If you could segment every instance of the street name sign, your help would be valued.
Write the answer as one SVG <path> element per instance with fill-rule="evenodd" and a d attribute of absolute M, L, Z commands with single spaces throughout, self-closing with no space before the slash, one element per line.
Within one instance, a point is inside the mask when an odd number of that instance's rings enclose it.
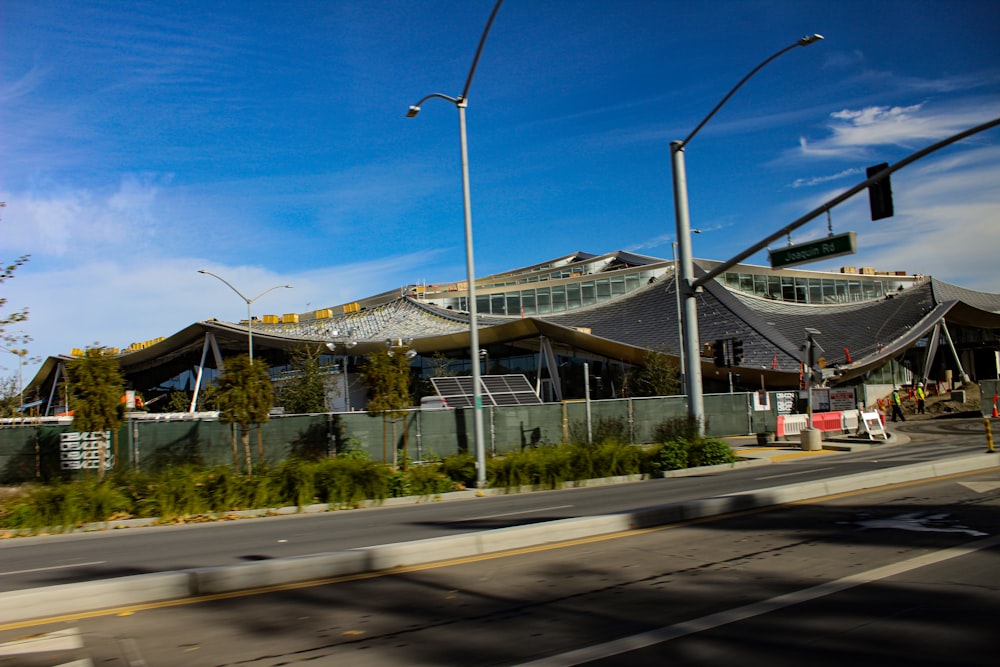
<path fill-rule="evenodd" d="M 856 235 L 854 231 L 848 233 L 828 236 L 820 240 L 807 243 L 791 245 L 784 248 L 768 251 L 772 268 L 801 264 L 856 253 Z"/>

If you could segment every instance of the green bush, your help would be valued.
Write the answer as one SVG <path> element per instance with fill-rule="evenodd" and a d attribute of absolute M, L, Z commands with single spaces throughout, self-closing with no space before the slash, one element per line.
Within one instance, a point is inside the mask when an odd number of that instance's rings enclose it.
<path fill-rule="evenodd" d="M 476 460 L 474 456 L 467 452 L 464 452 L 444 457 L 440 462 L 441 472 L 448 478 L 456 483 L 466 486 L 470 486 L 477 480 L 476 469 Z"/>
<path fill-rule="evenodd" d="M 653 449 L 650 454 L 649 463 L 650 471 L 657 472 L 720 464 L 733 463 L 738 460 L 728 443 L 721 439 L 709 436 L 691 438 L 678 438 L 664 443 Z"/>
<path fill-rule="evenodd" d="M 676 439 L 664 443 L 655 448 L 650 455 L 650 472 L 661 472 L 682 469 L 688 467 L 688 441 L 683 439 Z"/>
<path fill-rule="evenodd" d="M 300 458 L 291 458 L 285 460 L 275 468 L 268 469 L 264 476 L 269 479 L 272 501 L 267 505 L 290 506 L 294 505 L 300 507 L 316 502 L 317 491 L 315 485 L 316 464 Z"/>
<path fill-rule="evenodd" d="M 420 465 L 410 468 L 407 474 L 409 479 L 409 489 L 411 494 L 421 496 L 435 495 L 455 490 L 458 485 L 444 473 L 441 464 L 431 464 L 429 465 Z"/>
<path fill-rule="evenodd" d="M 108 478 L 100 481 L 86 480 L 73 483 L 58 483 L 34 488 L 26 495 L 13 501 L 5 510 L 2 520 L 6 527 L 37 531 L 45 529 L 64 530 L 89 522 L 104 521 L 113 516 L 126 513 L 129 507 L 129 497 Z"/>
<path fill-rule="evenodd" d="M 734 463 L 738 460 L 727 442 L 718 438 L 708 436 L 696 440 L 691 446 L 689 450 L 688 467 L 696 467 Z"/>

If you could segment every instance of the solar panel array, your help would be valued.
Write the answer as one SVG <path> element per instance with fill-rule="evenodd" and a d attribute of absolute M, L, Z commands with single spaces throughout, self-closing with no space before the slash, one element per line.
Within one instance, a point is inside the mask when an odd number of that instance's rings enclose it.
<path fill-rule="evenodd" d="M 542 402 L 524 375 L 514 374 L 510 375 L 487 375 L 479 377 L 483 406 L 502 406 L 536 404 L 541 404 Z M 473 378 L 469 376 L 449 377 L 431 378 L 432 385 L 448 407 L 457 408 L 474 406 Z"/>

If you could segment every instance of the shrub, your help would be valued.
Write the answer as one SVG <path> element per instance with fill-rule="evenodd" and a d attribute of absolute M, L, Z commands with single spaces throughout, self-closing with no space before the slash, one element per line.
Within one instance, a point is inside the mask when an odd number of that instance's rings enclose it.
<path fill-rule="evenodd" d="M 611 441 L 621 443 L 630 443 L 630 437 L 628 424 L 626 418 L 616 417 L 600 417 L 592 424 L 591 433 L 591 442 L 596 443 Z M 574 444 L 587 444 L 586 422 L 577 421 L 570 424 L 569 429 L 570 442 Z"/>
<path fill-rule="evenodd" d="M 653 450 L 650 455 L 649 463 L 651 472 L 659 472 L 682 469 L 688 467 L 688 441 L 684 439 L 678 439 L 663 443 Z"/>
<path fill-rule="evenodd" d="M 456 483 L 467 487 L 472 485 L 477 480 L 476 469 L 476 460 L 474 456 L 467 452 L 447 456 L 440 461 L 440 469 L 443 475 Z"/>
<path fill-rule="evenodd" d="M 316 499 L 315 476 L 317 465 L 300 458 L 291 458 L 285 460 L 275 468 L 267 470 L 265 476 L 269 482 L 269 490 L 273 497 L 273 502 L 266 504 L 281 505 L 294 505 L 300 507 L 313 503 Z"/>
<path fill-rule="evenodd" d="M 688 463 L 689 467 L 696 467 L 712 465 L 734 463 L 738 460 L 728 443 L 721 439 L 713 437 L 704 437 L 695 441 L 689 449 Z"/>
<path fill-rule="evenodd" d="M 721 439 L 709 436 L 690 439 L 680 438 L 661 444 L 650 453 L 649 466 L 651 471 L 656 472 L 736 462 L 738 459 L 732 451 L 728 443 Z"/>
<path fill-rule="evenodd" d="M 457 484 L 444 473 L 440 464 L 412 466 L 408 472 L 410 493 L 414 495 L 427 496 L 452 491 L 456 489 Z"/>

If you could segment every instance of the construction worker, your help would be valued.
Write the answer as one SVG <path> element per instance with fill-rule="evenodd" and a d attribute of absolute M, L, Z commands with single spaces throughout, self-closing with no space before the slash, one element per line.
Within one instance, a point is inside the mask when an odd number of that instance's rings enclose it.
<path fill-rule="evenodd" d="M 916 410 L 917 414 L 925 414 L 925 400 L 926 396 L 925 394 L 923 382 L 918 382 L 916 388 L 915 396 L 916 398 Z"/>
<path fill-rule="evenodd" d="M 902 411 L 901 398 L 899 388 L 894 386 L 893 391 L 890 397 L 890 402 L 892 410 L 892 421 L 896 422 L 898 417 L 899 420 L 905 421 L 905 417 Z"/>

